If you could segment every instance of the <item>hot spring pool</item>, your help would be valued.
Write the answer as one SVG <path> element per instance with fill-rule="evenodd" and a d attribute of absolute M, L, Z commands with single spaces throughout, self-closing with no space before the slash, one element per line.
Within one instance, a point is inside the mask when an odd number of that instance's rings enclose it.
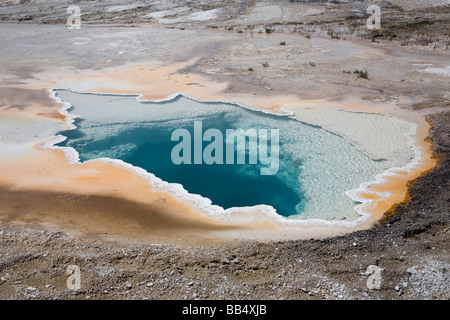
<path fill-rule="evenodd" d="M 72 106 L 67 111 L 75 117 L 73 129 L 60 132 L 66 139 L 56 145 L 62 148 L 71 148 L 77 152 L 80 162 L 99 159 L 114 159 L 142 169 L 169 183 L 181 184 L 188 193 L 210 199 L 212 204 L 223 208 L 248 207 L 263 205 L 272 206 L 280 216 L 296 219 L 354 220 L 359 216 L 355 211 L 356 203 L 345 192 L 359 188 L 362 183 L 374 180 L 377 175 L 394 166 L 405 166 L 413 155 L 390 159 L 377 157 L 344 136 L 320 126 L 301 121 L 290 116 L 280 116 L 252 110 L 231 103 L 215 102 L 200 102 L 180 95 L 173 99 L 161 102 L 139 101 L 136 96 L 108 95 L 77 93 L 65 90 L 54 90 L 56 97 Z M 239 149 L 237 143 L 227 138 L 227 131 L 239 129 L 258 135 L 255 141 L 267 141 L 267 156 L 278 156 L 276 166 L 260 158 L 251 162 L 250 152 L 261 149 L 261 143 L 257 146 L 247 143 L 245 149 Z M 174 149 L 180 151 L 180 140 L 174 139 L 174 132 L 180 129 L 189 134 L 189 141 L 184 141 L 191 149 L 174 153 L 187 160 L 182 164 L 173 163 Z M 410 132 L 412 123 L 405 122 L 391 122 L 393 118 L 377 115 L 376 121 L 382 121 L 386 125 L 400 126 L 400 132 Z M 202 155 L 209 146 L 209 154 L 218 160 L 211 165 L 204 159 L 195 159 L 198 150 Z M 364 121 L 374 121 L 373 115 L 360 114 L 356 125 L 364 127 Z M 272 166 L 275 170 L 270 174 L 261 174 L 263 168 Z M 206 140 L 204 134 L 210 129 L 217 135 Z M 233 153 L 234 163 L 228 162 L 230 149 Z M 237 161 L 239 155 L 246 155 L 244 163 Z M 271 134 L 275 132 L 279 135 L 277 142 Z M 266 140 L 258 134 L 268 132 Z M 213 141 L 215 149 L 211 150 Z M 218 139 L 220 133 L 223 140 Z"/>

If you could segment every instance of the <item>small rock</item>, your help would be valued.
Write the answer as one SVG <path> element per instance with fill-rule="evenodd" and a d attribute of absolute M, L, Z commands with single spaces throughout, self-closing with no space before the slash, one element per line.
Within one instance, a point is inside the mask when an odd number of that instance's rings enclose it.
<path fill-rule="evenodd" d="M 165 203 L 166 201 L 167 200 L 163 197 L 158 197 L 160 198 L 156 201 L 160 203 Z"/>

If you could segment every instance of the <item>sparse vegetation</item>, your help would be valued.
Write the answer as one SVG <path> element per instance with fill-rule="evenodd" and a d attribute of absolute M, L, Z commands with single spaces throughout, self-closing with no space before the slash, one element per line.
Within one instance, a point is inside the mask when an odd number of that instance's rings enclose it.
<path fill-rule="evenodd" d="M 418 28 L 427 25 L 433 25 L 434 23 L 433 21 L 425 20 L 421 20 L 423 21 L 412 22 L 414 23 L 409 23 L 404 26 L 407 28 Z"/>
<path fill-rule="evenodd" d="M 269 67 L 269 63 L 268 62 L 264 62 L 263 64 L 262 62 L 262 66 L 266 68 L 267 67 Z"/>
<path fill-rule="evenodd" d="M 287 44 L 283 41 L 278 44 L 283 46 Z"/>
<path fill-rule="evenodd" d="M 253 72 L 255 70 L 253 68 L 249 67 L 248 70 L 249 72 Z"/>
<path fill-rule="evenodd" d="M 440 12 L 435 16 L 431 14 L 425 18 L 417 14 L 415 14 L 407 19 L 404 17 L 385 17 L 382 21 L 382 28 L 379 30 L 373 30 L 370 32 L 365 33 L 364 38 L 370 41 L 375 42 L 389 41 L 390 42 L 396 41 L 400 46 L 420 46 L 431 47 L 436 50 L 438 49 L 445 50 L 445 42 L 448 37 L 448 19 L 439 19 L 443 16 L 444 12 Z M 436 13 L 440 10 L 436 8 Z"/>
<path fill-rule="evenodd" d="M 267 34 L 273 33 L 272 32 L 273 30 L 269 28 L 265 28 L 266 35 Z"/>
<path fill-rule="evenodd" d="M 353 73 L 358 75 L 358 78 L 367 79 L 368 79 L 368 73 L 367 69 L 366 71 L 356 69 Z"/>
<path fill-rule="evenodd" d="M 332 39 L 340 39 L 340 34 L 332 30 L 328 30 L 327 33 Z"/>
<path fill-rule="evenodd" d="M 309 65 L 313 67 L 316 67 L 316 64 L 313 62 L 309 62 Z"/>

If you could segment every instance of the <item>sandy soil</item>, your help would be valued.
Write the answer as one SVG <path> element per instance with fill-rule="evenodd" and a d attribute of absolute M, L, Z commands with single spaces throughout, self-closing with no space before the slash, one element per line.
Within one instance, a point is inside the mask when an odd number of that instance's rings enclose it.
<path fill-rule="evenodd" d="M 346 234 L 344 230 L 335 230 L 334 237 L 311 230 L 303 238 L 315 237 L 321 240 L 272 241 L 238 240 L 236 235 L 251 238 L 252 231 L 239 225 L 213 220 L 192 208 L 150 188 L 143 179 L 104 165 L 69 166 L 63 155 L 55 151 L 29 150 L 34 155 L 27 159 L 3 159 L 0 165 L 1 181 L 0 297 L 11 299 L 144 299 L 228 299 L 232 298 L 339 299 L 449 299 L 448 266 L 449 171 L 448 154 L 449 147 L 448 75 L 424 72 L 429 65 L 443 69 L 448 63 L 448 52 L 443 44 L 449 39 L 440 33 L 433 43 L 420 43 L 418 36 L 423 27 L 437 33 L 445 29 L 446 7 L 429 7 L 428 22 L 400 29 L 398 36 L 387 39 L 386 29 L 379 36 L 368 34 L 363 37 L 340 32 L 340 20 L 350 25 L 364 18 L 346 19 L 355 7 L 350 4 L 332 6 L 231 1 L 226 9 L 215 3 L 205 8 L 195 0 L 191 9 L 166 16 L 177 21 L 146 22 L 138 8 L 107 13 L 96 1 L 80 30 L 66 30 L 64 4 L 52 9 L 52 15 L 29 1 L 24 5 L 1 4 L 0 20 L 11 22 L 23 20 L 28 23 L 2 23 L 0 30 L 0 114 L 33 114 L 63 121 L 57 104 L 50 100 L 46 90 L 56 87 L 68 87 L 77 90 L 145 93 L 147 98 L 160 99 L 177 92 L 185 92 L 205 100 L 221 99 L 277 110 L 284 104 L 294 101 L 332 105 L 360 110 L 364 108 L 388 113 L 421 123 L 418 139 L 431 154 L 431 145 L 439 165 L 429 162 L 413 175 L 405 177 L 396 187 L 397 197 L 380 211 L 385 211 L 396 203 L 407 200 L 403 205 L 392 208 L 381 223 L 369 229 Z M 65 270 L 69 264 L 79 265 L 82 271 L 82 289 L 74 291 L 67 290 Z M 366 285 L 368 265 L 376 265 L 383 269 L 380 290 L 369 290 Z M 306 32 L 303 24 L 293 33 L 291 18 L 297 14 L 314 23 L 317 32 Z M 391 7 L 404 23 L 420 14 L 420 5 L 401 10 Z M 213 16 L 214 11 L 201 16 L 195 12 L 221 9 L 220 17 L 204 22 L 202 18 Z M 264 221 L 258 228 L 269 234 L 278 230 Z M 353 69 L 368 70 L 369 79 L 358 78 Z M 152 9 L 158 11 L 176 10 L 175 6 Z M 411 43 L 404 45 L 404 34 L 410 34 Z M 270 5 L 282 9 L 281 17 Z M 405 185 L 411 179 L 410 187 L 408 196 Z M 335 33 L 319 32 L 329 28 Z M 142 193 L 150 197 L 142 202 Z M 431 131 L 424 120 L 427 115 Z M 360 12 L 364 5 L 355 4 Z"/>

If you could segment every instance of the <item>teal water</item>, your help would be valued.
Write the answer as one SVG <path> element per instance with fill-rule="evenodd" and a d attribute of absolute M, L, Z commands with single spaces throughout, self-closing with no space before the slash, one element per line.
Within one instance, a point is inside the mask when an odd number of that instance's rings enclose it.
<path fill-rule="evenodd" d="M 304 198 L 302 194 L 300 181 L 291 175 L 281 178 L 287 172 L 274 175 L 260 175 L 261 163 L 249 164 L 248 147 L 245 164 L 237 164 L 237 142 L 234 146 L 235 154 L 235 164 L 192 164 L 174 164 L 171 158 L 171 152 L 178 141 L 171 141 L 171 134 L 175 128 L 172 118 L 164 121 L 143 121 L 137 125 L 136 123 L 122 130 L 117 134 L 97 135 L 95 129 L 99 129 L 98 124 L 92 124 L 82 118 L 78 118 L 75 123 L 77 129 L 60 132 L 69 139 L 63 142 L 58 146 L 69 146 L 78 151 L 82 162 L 100 157 L 119 159 L 152 173 L 164 181 L 182 184 L 189 193 L 198 194 L 211 199 L 213 203 L 226 209 L 233 207 L 244 207 L 265 204 L 273 206 L 279 214 L 286 216 L 302 213 Z M 227 129 L 235 128 L 241 117 L 254 118 L 244 130 L 249 128 L 260 129 L 270 129 L 257 121 L 260 115 L 257 111 L 244 110 L 238 114 L 228 114 L 222 112 L 206 118 L 188 118 L 178 125 L 191 133 L 192 147 L 194 143 L 194 121 L 202 120 L 203 131 L 210 129 L 219 129 L 225 137 Z M 292 159 L 281 154 L 280 159 L 280 167 L 293 168 Z M 102 129 L 115 131 L 117 125 L 111 124 L 105 124 Z M 225 138 L 223 142 L 223 150 L 227 150 Z M 286 118 L 278 121 L 294 122 Z M 285 139 L 281 139 L 280 144 L 282 148 Z M 76 107 L 72 110 L 77 113 Z M 268 144 L 270 149 L 270 139 Z M 272 118 L 277 117 L 268 115 Z"/>
<path fill-rule="evenodd" d="M 276 116 L 246 109 L 233 104 L 214 102 L 198 102 L 182 96 L 163 102 L 139 102 L 135 96 L 124 96 L 83 94 L 57 89 L 56 94 L 61 100 L 71 103 L 70 113 L 78 116 L 75 122 L 76 129 L 60 132 L 68 138 L 58 146 L 73 147 L 79 154 L 81 162 L 102 158 L 119 159 L 152 173 L 164 181 L 182 184 L 189 193 L 198 194 L 211 200 L 213 204 L 225 208 L 254 206 L 262 204 L 274 207 L 279 215 L 299 218 L 340 218 L 354 211 L 355 203 L 344 193 L 348 190 L 357 188 L 361 182 L 371 180 L 380 169 L 377 163 L 368 157 L 343 138 L 319 127 L 303 123 L 286 116 Z M 225 137 L 226 129 L 278 129 L 280 137 L 279 148 L 280 155 L 279 170 L 275 175 L 260 175 L 261 164 L 206 164 L 187 164 L 175 165 L 171 160 L 171 151 L 178 141 L 171 141 L 171 134 L 175 129 L 184 128 L 193 134 L 194 121 L 202 121 L 203 132 L 210 128 L 219 129 Z"/>

